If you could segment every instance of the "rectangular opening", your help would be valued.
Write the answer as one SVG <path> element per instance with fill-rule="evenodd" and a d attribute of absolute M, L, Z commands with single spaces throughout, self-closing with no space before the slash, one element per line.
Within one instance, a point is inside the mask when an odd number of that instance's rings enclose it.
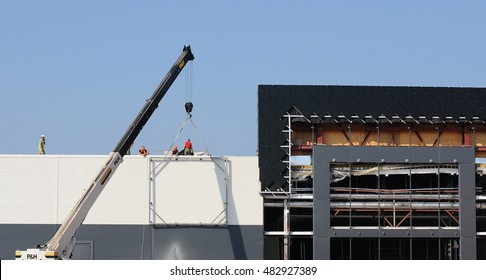
<path fill-rule="evenodd" d="M 427 227 L 442 228 L 459 226 L 459 201 L 458 164 L 398 164 L 388 163 L 384 164 L 370 163 L 342 163 L 340 164 L 331 164 L 331 179 L 330 186 L 331 208 L 331 227 L 389 227 L 393 228 L 400 227 Z"/>

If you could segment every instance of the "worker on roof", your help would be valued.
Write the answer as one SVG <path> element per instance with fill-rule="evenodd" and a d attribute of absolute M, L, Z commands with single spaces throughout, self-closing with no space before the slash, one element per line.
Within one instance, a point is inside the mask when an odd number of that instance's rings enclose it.
<path fill-rule="evenodd" d="M 38 146 L 40 156 L 41 155 L 45 155 L 45 135 L 41 135 Z"/>
<path fill-rule="evenodd" d="M 193 149 L 192 144 L 189 138 L 185 143 L 184 146 L 184 155 L 193 155 Z"/>
<path fill-rule="evenodd" d="M 174 146 L 173 150 L 172 151 L 172 155 L 178 155 L 179 153 L 177 146 Z"/>
<path fill-rule="evenodd" d="M 143 146 L 139 149 L 139 154 L 144 156 L 145 157 L 146 157 L 148 153 L 147 149 Z"/>

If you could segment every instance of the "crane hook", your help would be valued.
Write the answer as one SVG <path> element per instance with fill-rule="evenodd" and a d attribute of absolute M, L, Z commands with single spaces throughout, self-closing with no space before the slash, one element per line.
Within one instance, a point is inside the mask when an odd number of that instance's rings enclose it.
<path fill-rule="evenodd" d="M 193 106 L 192 102 L 188 102 L 186 103 L 185 104 L 185 109 L 188 114 L 192 117 L 191 113 L 193 108 Z"/>

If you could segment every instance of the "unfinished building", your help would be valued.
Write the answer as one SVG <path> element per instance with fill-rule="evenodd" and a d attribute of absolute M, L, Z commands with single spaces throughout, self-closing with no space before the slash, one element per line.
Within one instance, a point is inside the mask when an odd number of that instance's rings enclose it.
<path fill-rule="evenodd" d="M 259 160 L 261 191 L 264 201 L 264 258 L 272 259 L 486 259 L 486 176 L 482 177 L 486 170 L 486 89 L 480 88 L 396 87 L 344 86 L 302 86 L 260 85 L 258 91 Z"/>

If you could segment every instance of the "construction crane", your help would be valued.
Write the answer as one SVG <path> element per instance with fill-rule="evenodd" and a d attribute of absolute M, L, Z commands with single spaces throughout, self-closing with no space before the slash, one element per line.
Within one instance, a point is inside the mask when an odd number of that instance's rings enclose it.
<path fill-rule="evenodd" d="M 89 186 L 82 195 L 53 237 L 44 245 L 31 249 L 25 251 L 17 250 L 15 254 L 17 260 L 37 260 L 60 259 L 70 259 L 73 252 L 76 239 L 76 234 L 91 208 L 109 181 L 112 176 L 123 161 L 123 157 L 127 154 L 132 144 L 157 107 L 159 103 L 180 73 L 186 64 L 194 59 L 190 46 L 184 46 L 183 51 L 150 98 L 146 102 L 115 148 L 110 154 L 108 159 Z"/>

